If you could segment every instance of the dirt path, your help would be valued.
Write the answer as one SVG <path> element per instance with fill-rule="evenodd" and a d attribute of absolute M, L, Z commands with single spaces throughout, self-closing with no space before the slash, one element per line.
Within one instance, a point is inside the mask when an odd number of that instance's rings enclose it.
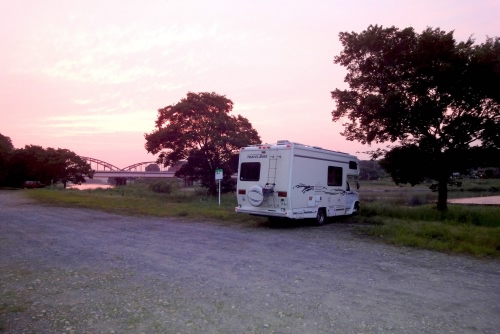
<path fill-rule="evenodd" d="M 455 199 L 451 199 L 448 201 L 449 203 L 460 204 L 468 204 L 489 205 L 500 205 L 500 196 L 486 196 L 484 197 L 460 198 Z"/>
<path fill-rule="evenodd" d="M 89 210 L 51 207 L 36 204 L 24 198 L 21 192 L 0 191 L 0 327 L 4 333 L 414 333 L 498 333 L 500 324 L 500 261 L 482 260 L 377 244 L 355 234 L 355 227 L 347 223 L 332 223 L 324 226 L 274 229 L 264 226 L 248 228 L 164 219 L 129 217 Z"/>

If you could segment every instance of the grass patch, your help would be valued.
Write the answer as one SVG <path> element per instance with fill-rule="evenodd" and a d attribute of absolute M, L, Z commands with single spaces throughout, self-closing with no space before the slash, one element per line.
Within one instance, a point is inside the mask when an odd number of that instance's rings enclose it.
<path fill-rule="evenodd" d="M 447 212 L 439 212 L 434 206 L 429 204 L 416 207 L 393 205 L 380 201 L 370 203 L 366 203 L 361 211 L 360 216 L 356 218 L 358 222 L 367 223 L 368 227 L 362 228 L 362 232 L 380 239 L 387 243 L 453 253 L 469 254 L 480 257 L 500 257 L 500 206 L 472 206 L 450 205 Z"/>
<path fill-rule="evenodd" d="M 17 296 L 15 292 L 11 291 L 3 291 L 1 295 L 0 294 L 1 299 L 0 308 L 0 333 L 3 333 L 6 329 L 4 318 L 5 317 L 9 316 L 13 313 L 22 313 L 27 311 L 28 305 L 17 300 Z"/>
<path fill-rule="evenodd" d="M 201 195 L 195 191 L 176 190 L 169 193 L 156 193 L 146 184 L 141 183 L 106 189 L 101 188 L 90 190 L 64 189 L 37 189 L 37 191 L 24 191 L 28 196 L 43 203 L 61 206 L 97 209 L 113 213 L 142 216 L 171 217 L 177 217 L 193 219 L 209 219 L 226 222 L 250 223 L 263 221 L 263 218 L 235 213 L 234 209 L 237 204 L 235 194 L 224 194 L 221 198 L 221 205 L 219 206 L 217 198 Z"/>
<path fill-rule="evenodd" d="M 500 228 L 492 228 L 488 227 L 463 224 L 449 224 L 445 222 L 433 222 L 416 220 L 412 221 L 388 218 L 384 220 L 383 224 L 375 225 L 367 229 L 366 233 L 391 244 L 407 246 L 454 253 L 465 253 L 480 257 L 487 256 L 498 257 L 500 249 Z"/>
<path fill-rule="evenodd" d="M 369 227 L 362 227 L 362 232 L 388 243 L 392 244 L 433 250 L 451 253 L 469 254 L 479 257 L 500 257 L 500 206 L 477 206 L 453 204 L 449 204 L 448 211 L 443 213 L 436 209 L 437 193 L 430 191 L 429 186 L 430 182 L 415 186 L 403 185 L 396 186 L 390 178 L 372 181 L 365 181 L 361 182 L 360 196 L 362 208 L 359 216 L 355 220 Z M 460 198 L 499 195 L 500 179 L 461 179 L 461 187 L 449 187 L 448 198 Z"/>
<path fill-rule="evenodd" d="M 433 204 L 426 204 L 415 207 L 407 205 L 397 205 L 383 201 L 378 201 L 370 203 L 364 203 L 361 215 L 370 217 L 375 216 L 411 221 L 442 222 L 448 224 L 462 224 L 478 226 L 492 227 L 496 227 L 500 228 L 500 207 L 496 206 L 490 206 L 449 204 L 447 212 L 442 212 L 438 211 Z"/>
<path fill-rule="evenodd" d="M 27 310 L 27 306 L 25 305 L 18 305 L 20 304 L 10 305 L 5 303 L 1 303 L 3 304 L 0 304 L 0 314 L 11 313 L 21 313 L 26 311 Z"/>

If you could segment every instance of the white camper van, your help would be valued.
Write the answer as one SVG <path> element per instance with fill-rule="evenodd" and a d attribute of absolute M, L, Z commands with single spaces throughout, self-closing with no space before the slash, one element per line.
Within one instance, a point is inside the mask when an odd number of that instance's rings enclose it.
<path fill-rule="evenodd" d="M 275 218 L 289 218 L 294 219 L 315 218 L 319 225 L 323 224 L 326 217 L 356 214 L 360 207 L 358 194 L 348 182 L 347 177 L 359 175 L 359 161 L 356 156 L 315 147 L 291 142 L 287 140 L 281 140 L 274 144 L 261 144 L 241 148 L 239 155 L 239 164 L 237 186 L 237 197 L 238 205 L 235 209 L 236 212 L 269 217 L 271 220 Z"/>

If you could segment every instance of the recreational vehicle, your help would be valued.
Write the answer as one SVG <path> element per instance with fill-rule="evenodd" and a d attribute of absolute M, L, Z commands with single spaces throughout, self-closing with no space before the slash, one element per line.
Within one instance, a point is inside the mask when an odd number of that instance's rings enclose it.
<path fill-rule="evenodd" d="M 269 217 L 272 220 L 282 218 L 298 219 L 309 218 L 315 218 L 318 225 L 322 225 L 327 217 L 349 215 L 357 213 L 360 207 L 358 194 L 348 182 L 348 176 L 359 176 L 359 161 L 356 156 L 348 154 L 292 142 L 285 140 L 281 140 L 274 144 L 261 144 L 240 148 L 237 187 L 237 203 L 236 212 Z"/>

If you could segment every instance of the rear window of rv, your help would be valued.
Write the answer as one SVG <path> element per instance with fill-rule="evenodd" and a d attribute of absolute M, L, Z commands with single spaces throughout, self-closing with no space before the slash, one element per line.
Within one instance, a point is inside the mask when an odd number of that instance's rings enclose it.
<path fill-rule="evenodd" d="M 242 181 L 259 181 L 260 177 L 260 172 L 261 166 L 260 162 L 245 162 L 241 164 L 240 179 Z"/>
<path fill-rule="evenodd" d="M 328 169 L 328 186 L 342 186 L 342 175 L 343 175 L 341 167 L 329 166 Z"/>

